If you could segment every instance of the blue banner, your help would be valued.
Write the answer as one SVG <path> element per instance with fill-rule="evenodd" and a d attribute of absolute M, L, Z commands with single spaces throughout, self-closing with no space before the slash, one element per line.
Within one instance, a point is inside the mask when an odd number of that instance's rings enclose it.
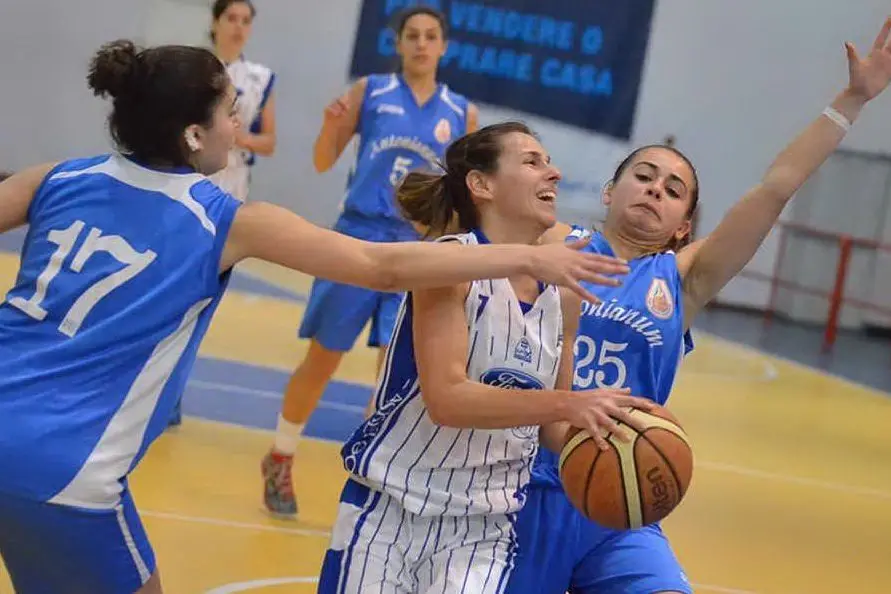
<path fill-rule="evenodd" d="M 395 13 L 409 6 L 424 4 L 434 7 L 446 14 L 450 31 L 449 48 L 440 65 L 439 79 L 474 101 L 502 106 L 563 122 L 624 140 L 630 137 L 634 118 L 655 0 L 488 0 L 484 2 L 448 0 L 364 0 L 350 70 L 351 77 L 395 70 L 398 64 L 395 48 L 395 36 L 390 26 Z"/>

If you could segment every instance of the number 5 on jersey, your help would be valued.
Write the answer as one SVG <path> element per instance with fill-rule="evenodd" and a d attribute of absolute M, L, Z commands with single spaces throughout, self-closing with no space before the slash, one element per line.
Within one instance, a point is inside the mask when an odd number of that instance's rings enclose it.
<path fill-rule="evenodd" d="M 624 362 L 617 354 L 623 351 L 628 347 L 628 343 L 615 343 L 605 340 L 601 341 L 599 348 L 596 342 L 592 338 L 582 335 L 577 338 L 574 347 L 574 354 L 577 360 L 573 381 L 574 386 L 584 389 L 589 389 L 594 383 L 596 388 L 604 389 L 605 388 L 618 389 L 622 388 L 627 377 L 627 369 Z M 610 376 L 614 376 L 615 380 L 609 383 L 605 380 Z M 596 369 L 588 367 L 597 359 Z"/>
<path fill-rule="evenodd" d="M 390 181 L 393 186 L 398 185 L 401 181 L 409 172 L 409 168 L 412 164 L 412 159 L 397 156 L 394 161 L 390 176 Z"/>
<path fill-rule="evenodd" d="M 72 337 L 77 333 L 86 317 L 99 301 L 116 288 L 121 286 L 144 270 L 156 257 L 156 253 L 150 250 L 139 253 L 122 237 L 115 235 L 104 235 L 101 229 L 93 226 L 68 267 L 72 272 L 79 273 L 92 255 L 98 252 L 107 252 L 126 267 L 99 280 L 86 289 L 74 302 L 59 325 L 59 331 L 67 336 Z M 61 270 L 66 259 L 74 247 L 85 226 L 83 221 L 77 220 L 65 230 L 51 230 L 48 234 L 48 240 L 57 246 L 46 267 L 37 278 L 35 292 L 28 300 L 18 297 L 10 298 L 9 303 L 36 320 L 43 321 L 48 314 L 41 304 L 46 296 L 49 285 Z"/>

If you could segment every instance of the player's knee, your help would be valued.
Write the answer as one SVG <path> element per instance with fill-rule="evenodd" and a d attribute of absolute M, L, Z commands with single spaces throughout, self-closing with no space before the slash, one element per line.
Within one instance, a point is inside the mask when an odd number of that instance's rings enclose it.
<path fill-rule="evenodd" d="M 316 340 L 312 340 L 306 356 L 301 366 L 303 372 L 321 381 L 327 381 L 333 374 L 339 365 L 344 353 L 326 348 Z"/>

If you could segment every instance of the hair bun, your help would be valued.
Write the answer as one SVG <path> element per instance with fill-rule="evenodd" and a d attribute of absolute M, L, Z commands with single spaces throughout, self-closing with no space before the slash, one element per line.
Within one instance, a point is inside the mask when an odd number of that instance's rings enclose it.
<path fill-rule="evenodd" d="M 87 81 L 95 95 L 116 98 L 126 93 L 132 80 L 138 64 L 138 49 L 131 40 L 123 39 L 104 44 L 92 58 Z"/>

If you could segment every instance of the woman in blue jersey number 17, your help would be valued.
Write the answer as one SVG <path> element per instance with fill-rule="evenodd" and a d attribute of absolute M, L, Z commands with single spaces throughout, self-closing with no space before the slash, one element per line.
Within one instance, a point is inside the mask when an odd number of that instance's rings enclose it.
<path fill-rule="evenodd" d="M 883 91 L 891 78 L 891 19 L 887 20 L 867 57 L 860 58 L 852 45 L 847 43 L 849 82 L 826 109 L 778 155 L 761 180 L 732 207 L 714 231 L 705 238 L 686 244 L 699 194 L 699 182 L 692 164 L 675 149 L 662 146 L 643 147 L 623 160 L 602 196 L 609 210 L 602 231 L 594 233 L 587 250 L 629 259 L 631 270 L 620 288 L 592 287 L 603 304 L 583 306 L 576 345 L 574 388 L 584 390 L 596 387 L 631 388 L 632 393 L 666 403 L 682 356 L 693 346 L 688 333 L 695 316 L 751 259 L 794 194 L 834 151 L 865 104 Z M 581 517 L 560 488 L 556 458 L 543 450 L 535 465 L 527 504 L 518 517 L 518 564 L 506 591 L 510 594 L 595 594 L 693 592 L 690 585 L 658 524 L 631 531 L 611 531 Z M 552 233 L 553 241 L 590 234 L 561 224 Z"/>
<path fill-rule="evenodd" d="M 410 292 L 403 302 L 374 398 L 374 412 L 353 434 L 341 451 L 350 476 L 342 493 L 338 516 L 319 582 L 319 594 L 355 594 L 371 592 L 500 594 L 513 563 L 515 514 L 522 506 L 530 469 L 540 438 L 549 446 L 559 448 L 549 437 L 548 424 L 566 420 L 599 436 L 618 428 L 615 420 L 630 422 L 626 406 L 650 407 L 652 401 L 633 398 L 621 390 L 571 391 L 573 338 L 579 317 L 579 299 L 523 275 Z M 556 222 L 556 195 L 560 175 L 531 131 L 524 124 L 507 122 L 488 126 L 457 140 L 446 152 L 445 174 L 409 173 L 397 193 L 408 217 L 436 235 L 452 225 L 461 232 L 439 240 L 468 244 L 537 244 L 544 232 Z"/>
<path fill-rule="evenodd" d="M 401 241 L 419 237 L 402 216 L 395 201 L 395 187 L 409 170 L 436 168 L 451 141 L 477 128 L 477 109 L 463 97 L 437 81 L 438 62 L 446 51 L 447 21 L 442 14 L 429 7 L 418 6 L 399 13 L 395 19 L 396 49 L 402 64 L 398 73 L 369 75 L 358 80 L 344 97 L 336 100 L 325 110 L 325 120 L 315 145 L 314 164 L 320 173 L 331 168 L 354 134 L 359 136 L 358 153 L 335 231 L 370 241 Z M 345 352 L 349 351 L 370 319 L 368 346 L 378 348 L 378 370 L 390 338 L 402 294 L 381 292 L 315 279 L 298 335 L 311 340 L 306 356 L 288 381 L 272 447 L 262 461 L 265 505 L 272 513 L 294 515 L 298 510 L 291 477 L 293 458 L 302 431 Z"/>
<path fill-rule="evenodd" d="M 114 99 L 109 124 L 118 152 L 31 167 L 0 183 L 0 233 L 28 224 L 19 275 L 0 307 L 0 555 L 18 593 L 87 592 L 92 594 L 157 593 L 162 590 L 153 552 L 130 492 L 128 477 L 163 430 L 193 366 L 200 343 L 227 286 L 233 266 L 245 258 L 258 258 L 309 274 L 382 291 L 410 290 L 524 274 L 590 295 L 577 284 L 627 270 L 618 260 L 579 251 L 586 244 L 536 246 L 520 245 L 468 246 L 419 242 L 367 242 L 314 226 L 286 209 L 258 201 L 240 202 L 205 177 L 224 167 L 236 133 L 235 92 L 222 63 L 206 48 L 167 46 L 140 50 L 127 40 L 104 46 L 92 60 L 88 81 L 94 93 Z"/>

